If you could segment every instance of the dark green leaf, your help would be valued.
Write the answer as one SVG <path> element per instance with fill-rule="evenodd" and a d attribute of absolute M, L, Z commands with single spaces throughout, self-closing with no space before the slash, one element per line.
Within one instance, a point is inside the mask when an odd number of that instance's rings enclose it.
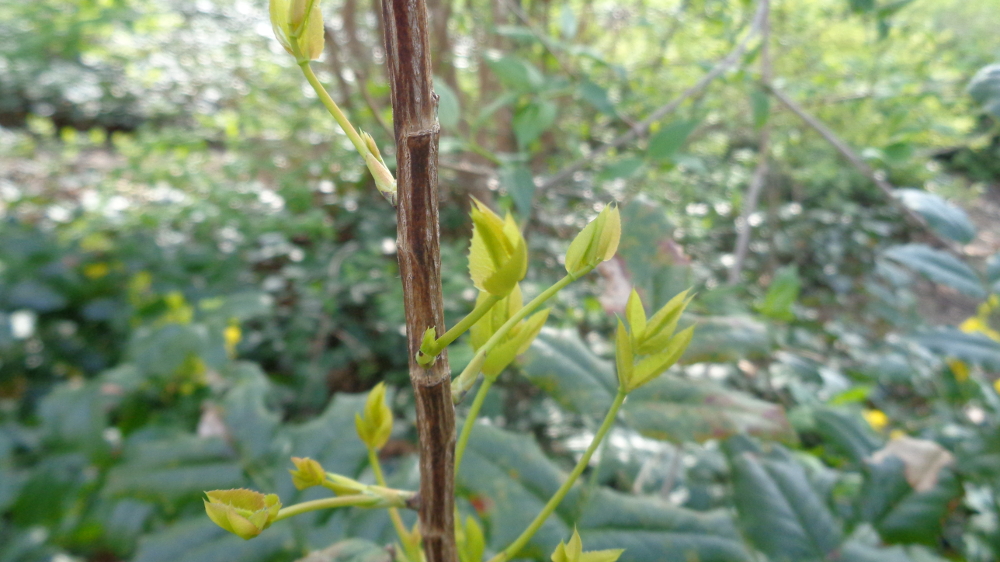
<path fill-rule="evenodd" d="M 945 357 L 952 357 L 967 363 L 978 365 L 991 370 L 1000 370 L 1000 343 L 994 341 L 982 334 L 976 333 L 965 333 L 953 328 L 940 328 L 924 332 L 913 337 L 916 342 L 933 351 Z"/>
<path fill-rule="evenodd" d="M 706 381 L 692 381 L 665 374 L 655 381 L 633 392 L 623 409 L 625 419 L 629 426 L 647 436 L 676 442 L 709 440 L 744 432 L 771 438 L 795 441 L 796 437 L 780 407 Z M 591 414 L 605 410 L 613 400 L 617 387 L 617 379 L 611 364 L 594 356 L 575 333 L 544 330 L 523 358 L 522 371 L 531 382 L 545 391 L 567 410 L 582 414 Z"/>
<path fill-rule="evenodd" d="M 520 555 L 522 557 L 547 558 L 559 541 L 568 539 L 575 522 L 587 549 L 627 548 L 621 562 L 636 562 L 661 559 L 709 562 L 742 562 L 750 559 L 728 517 L 723 513 L 700 513 L 675 507 L 658 500 L 630 496 L 600 488 L 588 499 L 583 496 L 581 484 L 574 488 Z M 565 478 L 565 473 L 554 465 L 531 438 L 483 425 L 476 425 L 458 478 L 460 487 L 481 508 L 480 513 L 490 528 L 490 546 L 496 550 L 513 540 L 533 518 Z"/>
<path fill-rule="evenodd" d="M 819 408 L 812 413 L 815 431 L 821 435 L 823 439 L 842 454 L 847 456 L 852 462 L 860 464 L 883 444 L 872 432 L 871 428 L 859 414 L 851 414 L 827 408 Z"/>
<path fill-rule="evenodd" d="M 930 227 L 943 236 L 964 244 L 971 242 L 977 230 L 964 210 L 950 203 L 939 196 L 922 190 L 912 189 L 897 189 L 894 194 L 902 201 L 905 206 L 918 213 L 926 219 Z"/>
<path fill-rule="evenodd" d="M 858 499 L 859 516 L 876 527 L 883 540 L 889 543 L 920 543 L 933 546 L 937 543 L 945 517 L 949 510 L 949 505 L 963 490 L 954 472 L 946 466 L 939 474 L 937 484 L 934 488 L 925 492 L 916 492 L 906 480 L 903 461 L 893 455 L 878 464 L 867 464 L 864 485 Z"/>
<path fill-rule="evenodd" d="M 392 558 L 385 548 L 365 540 L 355 539 L 349 539 L 334 544 L 322 550 L 314 552 L 305 557 L 301 558 L 296 562 L 391 562 Z"/>
<path fill-rule="evenodd" d="M 631 393 L 623 409 L 627 424 L 648 437 L 680 443 L 693 441 L 702 442 L 712 439 L 722 439 L 738 434 L 747 434 L 794 443 L 797 437 L 780 406 L 759 400 L 741 392 L 730 390 L 712 382 L 687 380 L 667 374 Z"/>
<path fill-rule="evenodd" d="M 647 157 L 653 160 L 671 160 L 684 144 L 689 136 L 699 125 L 700 120 L 692 119 L 675 121 L 665 126 L 650 139 L 647 151 Z"/>
<path fill-rule="evenodd" d="M 156 500 L 192 500 L 201 495 L 203 491 L 208 490 L 237 488 L 244 484 L 243 468 L 236 462 L 220 462 L 215 463 L 181 466 L 159 469 L 153 469 L 125 464 L 117 466 L 109 471 L 103 492 L 109 496 L 124 496 L 146 498 Z"/>
<path fill-rule="evenodd" d="M 637 497 L 601 488 L 587 502 L 584 513 L 576 524 L 586 550 L 626 549 L 618 562 L 647 562 L 655 560 L 668 560 L 708 562 L 740 562 L 752 560 L 730 516 L 723 511 L 699 512 L 676 507 L 656 498 Z"/>
<path fill-rule="evenodd" d="M 265 405 L 266 398 L 271 390 L 269 381 L 257 365 L 252 363 L 240 363 L 237 367 L 240 382 L 227 393 L 223 402 L 224 420 L 239 453 L 248 460 L 258 460 L 273 451 L 272 442 L 280 421 L 278 414 L 271 412 Z"/>
<path fill-rule="evenodd" d="M 703 317 L 698 319 L 694 337 L 682 359 L 682 363 L 721 362 L 736 360 L 744 357 L 763 356 L 770 352 L 771 346 L 766 326 L 749 316 Z"/>
<path fill-rule="evenodd" d="M 727 452 L 733 473 L 733 498 L 745 536 L 774 562 L 799 562 L 824 560 L 840 546 L 842 539 L 840 527 L 824 502 L 816 493 L 803 468 L 795 462 L 784 448 L 774 444 L 766 453 L 749 444 L 730 441 L 727 445 Z"/>
<path fill-rule="evenodd" d="M 266 562 L 279 553 L 289 548 L 291 533 L 287 524 L 279 523 L 264 531 L 260 536 L 248 541 L 226 532 L 210 521 L 206 516 L 202 515 L 173 525 L 158 533 L 144 537 L 132 562 Z"/>
<path fill-rule="evenodd" d="M 953 288 L 967 295 L 978 298 L 985 298 L 986 294 L 981 281 L 975 271 L 964 263 L 945 251 L 935 249 L 922 244 L 908 244 L 890 247 L 883 252 L 884 256 L 900 263 L 924 275 L 933 281 Z"/>
<path fill-rule="evenodd" d="M 650 310 L 657 310 L 668 302 L 670 298 L 691 286 L 693 282 L 688 260 L 682 249 L 673 239 L 673 227 L 667 218 L 667 213 L 662 205 L 637 197 L 621 208 L 622 234 L 618 254 L 623 259 L 632 284 L 641 295 L 643 301 Z"/>

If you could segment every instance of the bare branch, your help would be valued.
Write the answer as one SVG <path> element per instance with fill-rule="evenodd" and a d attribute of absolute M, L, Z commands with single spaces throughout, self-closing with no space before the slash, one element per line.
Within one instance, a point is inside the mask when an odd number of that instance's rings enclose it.
<path fill-rule="evenodd" d="M 752 231 L 749 219 L 756 211 L 757 204 L 760 194 L 766 184 L 769 165 L 770 135 L 770 124 L 768 120 L 761 128 L 758 149 L 758 162 L 750 183 L 740 216 L 736 222 L 737 239 L 734 249 L 734 261 L 729 273 L 728 283 L 735 286 L 739 281 L 747 253 Z M 773 72 L 770 48 L 770 0 L 761 0 L 761 9 L 763 13 L 760 30 L 761 36 L 761 83 L 766 86 L 771 83 Z"/>
<path fill-rule="evenodd" d="M 923 229 L 947 249 L 959 256 L 963 254 L 960 248 L 950 241 L 944 239 L 931 228 L 923 217 L 902 203 L 899 199 L 894 196 L 894 187 L 885 179 L 884 175 L 875 171 L 846 143 L 814 116 L 807 112 L 799 105 L 772 84 L 768 84 L 769 92 L 785 106 L 819 134 L 862 174 L 869 178 L 886 197 L 890 203 L 902 212 L 904 216 L 910 223 Z"/>

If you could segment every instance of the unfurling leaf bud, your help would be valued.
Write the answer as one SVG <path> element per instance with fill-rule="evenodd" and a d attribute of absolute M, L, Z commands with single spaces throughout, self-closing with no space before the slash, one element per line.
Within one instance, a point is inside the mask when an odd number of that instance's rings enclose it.
<path fill-rule="evenodd" d="M 277 495 L 273 494 L 265 495 L 261 493 L 245 489 L 234 489 L 232 490 L 218 490 L 206 492 L 209 501 L 204 502 L 207 513 L 211 520 L 222 528 L 244 539 L 249 539 L 258 535 L 272 523 L 281 508 L 281 503 Z"/>
<path fill-rule="evenodd" d="M 326 474 L 319 462 L 309 458 L 292 457 L 291 459 L 297 469 L 293 470 L 289 470 L 295 487 L 300 490 L 315 486 L 322 485 L 326 478 Z"/>
<path fill-rule="evenodd" d="M 387 442 L 391 435 L 393 422 L 392 412 L 385 400 L 386 387 L 384 383 L 379 383 L 369 392 L 364 410 L 364 416 L 357 413 L 355 419 L 357 432 L 361 440 L 370 448 L 377 450 L 381 449 Z"/>
<path fill-rule="evenodd" d="M 557 547 L 551 557 L 552 562 L 616 562 L 625 549 L 595 551 L 583 552 L 582 547 L 582 542 L 578 532 L 574 528 L 574 533 L 568 544 L 561 542 Z"/>
<path fill-rule="evenodd" d="M 319 5 L 319 0 L 270 0 L 269 10 L 273 31 L 277 39 L 287 52 L 301 60 L 315 60 L 322 54 L 325 42 L 322 15 Z"/>
<path fill-rule="evenodd" d="M 584 228 L 572 242 L 565 257 L 565 264 L 567 272 L 571 275 L 579 275 L 614 256 L 619 244 L 621 233 L 621 226 L 620 213 L 616 205 L 610 204 L 603 209 L 599 215 Z"/>
<path fill-rule="evenodd" d="M 485 205 L 474 198 L 471 215 L 473 222 L 473 234 L 470 247 L 469 262 L 470 275 L 475 287 L 492 295 L 503 297 L 510 293 L 519 281 L 523 279 L 527 271 L 527 251 L 525 242 L 516 224 L 509 213 L 503 220 Z"/>
<path fill-rule="evenodd" d="M 543 327 L 549 312 L 547 308 L 519 322 L 487 353 L 481 369 L 486 377 L 496 377 L 520 354 L 525 352 Z M 519 285 L 515 285 L 508 295 L 491 308 L 470 330 L 471 344 L 476 351 L 481 347 L 515 314 L 522 308 L 522 295 Z M 489 293 L 481 292 L 477 300 L 477 305 L 489 297 Z"/>
<path fill-rule="evenodd" d="M 460 562 L 482 562 L 485 550 L 485 541 L 482 529 L 473 517 L 469 516 L 466 520 L 464 528 L 460 519 L 456 518 L 456 538 L 457 546 Z"/>
<path fill-rule="evenodd" d="M 642 304 L 637 292 L 633 290 L 626 306 L 626 317 L 630 323 L 627 331 L 624 324 L 619 318 L 616 336 L 616 362 L 620 385 L 626 392 L 630 392 L 653 380 L 677 362 L 689 345 L 693 335 L 694 325 L 675 334 L 676 327 L 683 312 L 693 297 L 688 295 L 689 291 L 684 291 L 672 299 L 647 321 Z M 645 357 L 636 363 L 636 355 Z"/>
<path fill-rule="evenodd" d="M 360 130 L 359 134 L 363 141 L 365 150 L 361 154 L 375 181 L 377 189 L 394 207 L 397 205 L 397 184 L 396 180 L 384 162 L 377 145 L 372 136 L 368 133 Z"/>

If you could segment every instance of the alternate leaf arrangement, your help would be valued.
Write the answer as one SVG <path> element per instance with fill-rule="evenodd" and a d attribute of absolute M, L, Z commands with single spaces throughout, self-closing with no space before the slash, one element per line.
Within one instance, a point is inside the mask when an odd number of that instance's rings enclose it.
<path fill-rule="evenodd" d="M 549 309 L 538 310 L 551 297 L 616 254 L 621 234 L 621 217 L 616 205 L 608 205 L 572 241 L 565 256 L 566 275 L 525 304 L 520 285 L 528 270 L 527 243 L 510 213 L 502 218 L 478 200 L 473 200 L 471 215 L 473 229 L 469 257 L 469 274 L 479 294 L 473 311 L 438 338 L 433 327 L 424 332 L 417 362 L 430 365 L 447 347 L 468 331 L 475 354 L 463 371 L 452 379 L 452 393 L 457 404 L 471 391 L 482 372 L 483 377 L 462 428 L 455 450 L 455 471 L 459 469 L 474 425 L 489 390 L 504 370 L 529 347 L 547 320 Z M 356 415 L 356 431 L 367 449 L 376 484 L 367 484 L 327 471 L 314 459 L 292 457 L 291 479 L 298 490 L 319 486 L 329 489 L 333 496 L 283 507 L 277 495 L 243 489 L 207 491 L 206 511 L 213 522 L 246 540 L 257 536 L 273 523 L 306 512 L 350 506 L 387 509 L 400 542 L 396 551 L 397 562 L 423 562 L 420 528 L 406 529 L 398 510 L 415 507 L 418 498 L 415 492 L 388 488 L 377 454 L 386 445 L 392 432 L 393 414 L 387 403 L 384 383 L 369 392 L 364 411 Z M 565 481 L 518 538 L 488 562 L 505 562 L 519 553 L 545 522 L 583 473 L 601 442 L 607 435 L 628 394 L 655 379 L 678 361 L 692 339 L 693 326 L 677 332 L 681 316 L 692 298 L 686 290 L 648 318 L 637 291 L 633 290 L 627 304 L 625 321 L 619 319 L 616 340 L 616 359 L 619 382 L 618 392 L 594 438 Z M 318 96 L 349 137 L 373 175 L 377 188 L 393 206 L 396 202 L 396 183 L 370 134 L 357 132 L 312 72 L 309 62 L 319 57 L 324 47 L 323 23 L 318 0 L 270 0 L 270 16 L 275 35 L 283 47 L 293 56 Z M 456 535 L 461 562 L 482 562 L 486 550 L 482 529 L 472 516 L 463 523 L 456 517 Z M 615 562 L 623 550 L 584 551 L 579 534 L 574 532 L 568 543 L 560 543 L 551 557 L 553 562 Z"/>

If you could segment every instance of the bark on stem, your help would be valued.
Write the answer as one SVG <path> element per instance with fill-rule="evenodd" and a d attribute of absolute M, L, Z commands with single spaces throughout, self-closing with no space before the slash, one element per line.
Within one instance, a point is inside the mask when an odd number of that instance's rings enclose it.
<path fill-rule="evenodd" d="M 420 527 L 427 562 L 455 562 L 457 558 L 454 533 L 454 466 L 455 420 L 447 355 L 443 352 L 431 366 L 423 367 L 415 361 L 423 334 L 428 327 L 435 327 L 438 333 L 445 333 L 440 272 L 437 165 L 439 130 L 436 115 L 436 97 L 433 92 L 427 7 L 424 0 L 383 0 L 382 6 L 388 76 L 390 81 L 397 154 L 398 216 L 398 257 L 404 293 L 410 376 L 415 393 L 420 454 Z"/>

